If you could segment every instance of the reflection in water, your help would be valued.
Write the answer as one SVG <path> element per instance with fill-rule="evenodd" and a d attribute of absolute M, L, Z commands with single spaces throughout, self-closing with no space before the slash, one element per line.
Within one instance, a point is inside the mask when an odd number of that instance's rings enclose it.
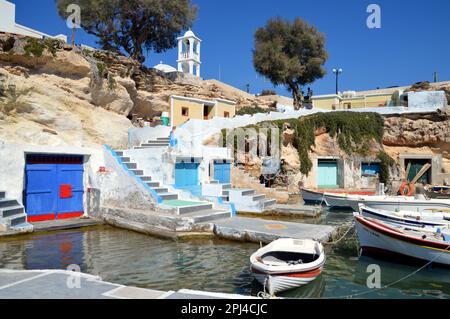
<path fill-rule="evenodd" d="M 104 280 L 121 284 L 161 290 L 175 290 L 183 288 L 256 295 L 263 287 L 253 279 L 250 269 L 249 256 L 258 249 L 258 245 L 249 243 L 238 243 L 214 239 L 179 241 L 164 240 L 109 227 L 96 227 L 83 230 L 57 232 L 5 239 L 0 239 L 0 267 L 14 269 L 65 269 L 72 264 L 78 264 L 82 271 L 102 277 Z M 374 263 L 379 264 L 382 270 L 382 283 L 386 284 L 397 280 L 414 271 L 415 267 L 385 262 L 365 257 L 358 258 L 355 244 L 327 249 L 327 262 L 322 276 L 309 285 L 279 295 L 291 298 L 326 298 L 341 297 L 366 291 L 367 266 Z M 413 298 L 417 297 L 448 298 L 450 291 L 450 278 L 445 270 L 427 269 L 390 288 L 359 296 L 363 298 Z"/>

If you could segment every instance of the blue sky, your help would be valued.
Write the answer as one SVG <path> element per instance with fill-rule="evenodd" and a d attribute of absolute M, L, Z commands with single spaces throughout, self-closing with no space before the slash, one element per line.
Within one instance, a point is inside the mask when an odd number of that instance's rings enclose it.
<path fill-rule="evenodd" d="M 199 8 L 199 15 L 192 30 L 203 40 L 202 49 L 202 75 L 205 79 L 214 78 L 219 79 L 219 68 L 222 81 L 244 90 L 248 82 L 252 93 L 257 93 L 264 89 L 273 89 L 273 84 L 255 73 L 252 62 L 253 35 L 256 29 L 264 25 L 269 18 L 278 16 L 289 19 L 301 17 L 325 34 L 329 59 L 326 65 L 327 75 L 311 85 L 315 94 L 333 93 L 335 89 L 335 78 L 331 70 L 335 65 L 344 69 L 340 83 L 340 90 L 362 90 L 399 85 L 407 85 L 424 80 L 433 81 L 433 71 L 439 71 L 439 80 L 450 80 L 450 20 L 448 16 L 450 9 L 450 0 L 430 0 L 426 1 L 414 0 L 315 0 L 311 1 L 297 0 L 192 0 Z M 64 21 L 59 18 L 56 11 L 54 0 L 9 0 L 16 4 L 16 22 L 49 34 L 71 34 Z M 369 29 L 365 23 L 369 14 L 365 11 L 371 2 L 381 6 L 382 29 Z M 161 54 L 148 53 L 146 64 L 151 67 L 161 61 L 175 66 L 177 52 L 176 48 Z M 76 42 L 95 46 L 95 38 L 79 30 Z M 275 89 L 281 94 L 289 94 L 282 86 Z"/>

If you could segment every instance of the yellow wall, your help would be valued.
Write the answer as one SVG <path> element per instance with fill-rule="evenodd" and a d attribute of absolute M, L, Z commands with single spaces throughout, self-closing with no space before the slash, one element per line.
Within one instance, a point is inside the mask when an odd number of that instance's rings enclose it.
<path fill-rule="evenodd" d="M 381 105 L 388 105 L 390 100 L 391 100 L 392 94 L 385 94 L 387 95 L 368 96 L 366 96 L 366 101 L 367 107 L 378 107 Z"/>
<path fill-rule="evenodd" d="M 235 105 L 227 103 L 221 102 L 222 101 L 217 101 L 217 103 L 216 108 L 217 108 L 216 112 L 216 116 L 220 117 L 224 117 L 224 113 L 227 112 L 231 115 L 228 117 L 232 118 L 235 117 L 236 112 L 236 108 Z"/>
<path fill-rule="evenodd" d="M 363 98 L 344 98 L 342 102 L 341 103 L 342 109 L 348 109 L 346 106 L 347 103 L 351 103 L 351 109 L 360 108 L 364 108 L 365 106 L 365 99 Z"/>
<path fill-rule="evenodd" d="M 336 109 L 339 109 L 339 99 L 334 97 L 329 97 L 331 98 L 326 98 L 314 99 L 313 97 L 313 106 L 316 108 L 320 109 L 324 109 L 331 110 L 333 105 L 336 105 Z"/>
<path fill-rule="evenodd" d="M 173 114 L 171 114 L 173 121 L 173 126 L 178 126 L 184 123 L 189 119 L 203 119 L 204 104 L 200 102 L 191 101 L 183 100 L 179 100 L 173 97 L 173 105 L 171 111 L 173 110 Z M 189 108 L 189 116 L 182 116 L 182 108 Z"/>

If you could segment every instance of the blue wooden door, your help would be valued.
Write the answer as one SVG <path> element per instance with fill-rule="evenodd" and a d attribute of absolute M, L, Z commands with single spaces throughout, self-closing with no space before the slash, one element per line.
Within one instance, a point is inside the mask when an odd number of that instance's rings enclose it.
<path fill-rule="evenodd" d="M 29 222 L 34 222 L 57 219 L 62 219 L 82 216 L 84 212 L 83 201 L 84 190 L 83 181 L 83 164 L 26 164 L 26 173 L 25 204 Z"/>
<path fill-rule="evenodd" d="M 38 164 L 34 165 L 26 165 L 26 185 L 25 198 L 26 210 L 28 217 L 28 221 L 36 221 L 56 219 L 57 208 L 56 195 L 56 173 L 57 169 L 55 164 Z"/>
<path fill-rule="evenodd" d="M 197 163 L 177 163 L 175 169 L 175 186 L 178 188 L 182 188 L 199 185 L 198 184 L 198 170 L 199 164 Z"/>
<path fill-rule="evenodd" d="M 82 216 L 84 211 L 83 204 L 84 187 L 83 184 L 83 171 L 84 173 L 83 165 L 79 164 L 61 164 L 57 166 L 57 180 L 56 184 L 58 188 L 57 205 L 57 214 L 59 219 Z"/>
<path fill-rule="evenodd" d="M 319 161 L 318 166 L 318 187 L 324 187 L 328 188 L 333 187 L 337 187 L 338 185 L 338 168 L 337 161 Z"/>
<path fill-rule="evenodd" d="M 230 170 L 231 164 L 217 163 L 215 164 L 214 165 L 214 180 L 216 180 L 220 182 L 218 183 L 225 184 L 229 184 L 231 179 L 230 176 Z"/>

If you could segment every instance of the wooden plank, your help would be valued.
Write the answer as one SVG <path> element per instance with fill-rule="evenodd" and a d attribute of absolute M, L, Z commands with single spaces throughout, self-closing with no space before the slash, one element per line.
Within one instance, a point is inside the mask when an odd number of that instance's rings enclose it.
<path fill-rule="evenodd" d="M 432 166 L 431 164 L 425 164 L 422 168 L 414 178 L 411 183 L 412 184 L 414 185 Z"/>

